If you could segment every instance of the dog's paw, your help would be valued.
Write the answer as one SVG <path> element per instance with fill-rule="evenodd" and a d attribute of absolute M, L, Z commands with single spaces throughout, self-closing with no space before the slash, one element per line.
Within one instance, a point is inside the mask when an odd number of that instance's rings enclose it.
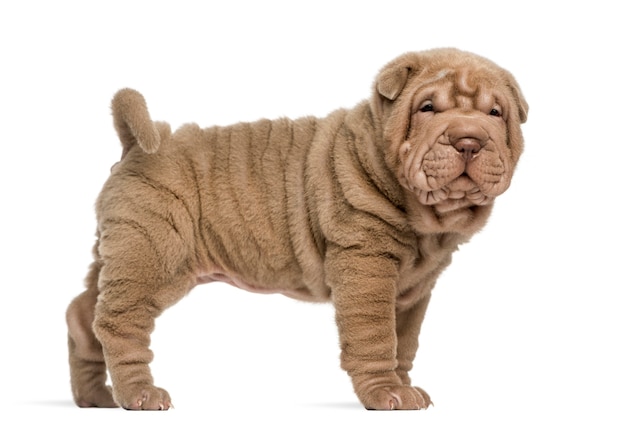
<path fill-rule="evenodd" d="M 426 392 L 419 388 L 406 385 L 400 386 L 391 386 L 374 388 L 368 393 L 361 396 L 362 401 L 365 407 L 369 410 L 418 410 L 428 408 L 432 403 L 430 398 Z"/>
<path fill-rule="evenodd" d="M 144 385 L 132 386 L 119 391 L 114 388 L 114 397 L 120 406 L 128 410 L 167 410 L 173 406 L 170 397 L 166 390 L 148 384 Z"/>

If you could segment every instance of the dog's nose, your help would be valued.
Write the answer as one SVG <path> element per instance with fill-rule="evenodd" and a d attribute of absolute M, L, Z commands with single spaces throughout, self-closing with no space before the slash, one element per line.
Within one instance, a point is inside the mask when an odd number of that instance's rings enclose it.
<path fill-rule="evenodd" d="M 480 151 L 489 138 L 489 135 L 481 126 L 474 123 L 462 121 L 458 121 L 449 127 L 447 134 L 450 144 L 468 160 Z"/>
<path fill-rule="evenodd" d="M 462 138 L 462 139 L 455 141 L 453 147 L 462 154 L 467 157 L 471 157 L 471 155 L 478 153 L 482 147 L 478 140 L 471 138 Z"/>

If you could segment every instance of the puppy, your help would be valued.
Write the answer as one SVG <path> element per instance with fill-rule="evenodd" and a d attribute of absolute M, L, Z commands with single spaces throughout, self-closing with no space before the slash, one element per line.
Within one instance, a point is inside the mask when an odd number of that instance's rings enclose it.
<path fill-rule="evenodd" d="M 372 97 L 351 109 L 340 109 L 323 118 L 277 119 L 206 128 L 189 123 L 172 134 L 168 124 L 151 120 L 143 96 L 129 88 L 117 92 L 112 103 L 114 123 L 123 147 L 122 159 L 114 167 L 97 201 L 97 241 L 85 291 L 72 301 L 67 311 L 71 381 L 74 399 L 78 405 L 153 410 L 171 407 L 169 393 L 154 385 L 149 366 L 153 356 L 148 346 L 156 317 L 187 294 L 196 284 L 219 281 L 258 293 L 280 293 L 302 300 L 334 303 L 341 347 L 341 365 L 351 377 L 356 395 L 367 409 L 424 409 L 432 403 L 426 392 L 412 385 L 409 375 L 418 345 L 418 335 L 436 278 L 450 262 L 452 253 L 486 223 L 495 198 L 508 188 L 523 146 L 520 124 L 526 121 L 528 106 L 512 74 L 481 57 L 450 48 L 402 55 L 385 66 L 376 78 Z M 113 388 L 105 385 L 108 370 Z"/>

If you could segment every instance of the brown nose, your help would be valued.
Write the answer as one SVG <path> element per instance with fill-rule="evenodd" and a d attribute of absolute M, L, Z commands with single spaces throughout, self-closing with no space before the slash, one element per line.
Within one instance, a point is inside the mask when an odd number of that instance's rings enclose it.
<path fill-rule="evenodd" d="M 478 153 L 489 138 L 488 133 L 479 125 L 470 121 L 462 120 L 458 120 L 449 127 L 447 134 L 449 138 L 450 144 L 468 160 Z"/>
<path fill-rule="evenodd" d="M 454 142 L 454 148 L 462 154 L 467 157 L 468 157 L 479 152 L 481 148 L 481 144 L 476 139 L 472 138 L 463 138 Z"/>

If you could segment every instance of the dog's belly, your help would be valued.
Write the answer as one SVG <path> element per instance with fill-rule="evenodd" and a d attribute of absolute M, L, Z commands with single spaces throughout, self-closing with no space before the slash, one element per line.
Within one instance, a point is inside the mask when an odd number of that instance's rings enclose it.
<path fill-rule="evenodd" d="M 316 296 L 309 291 L 304 289 L 281 289 L 265 288 L 258 286 L 252 285 L 236 277 L 229 276 L 219 271 L 213 271 L 215 272 L 202 273 L 196 277 L 196 284 L 202 284 L 214 282 L 221 282 L 229 284 L 237 288 L 245 290 L 249 292 L 261 294 L 279 294 L 303 301 L 328 301 L 327 297 Z"/>

